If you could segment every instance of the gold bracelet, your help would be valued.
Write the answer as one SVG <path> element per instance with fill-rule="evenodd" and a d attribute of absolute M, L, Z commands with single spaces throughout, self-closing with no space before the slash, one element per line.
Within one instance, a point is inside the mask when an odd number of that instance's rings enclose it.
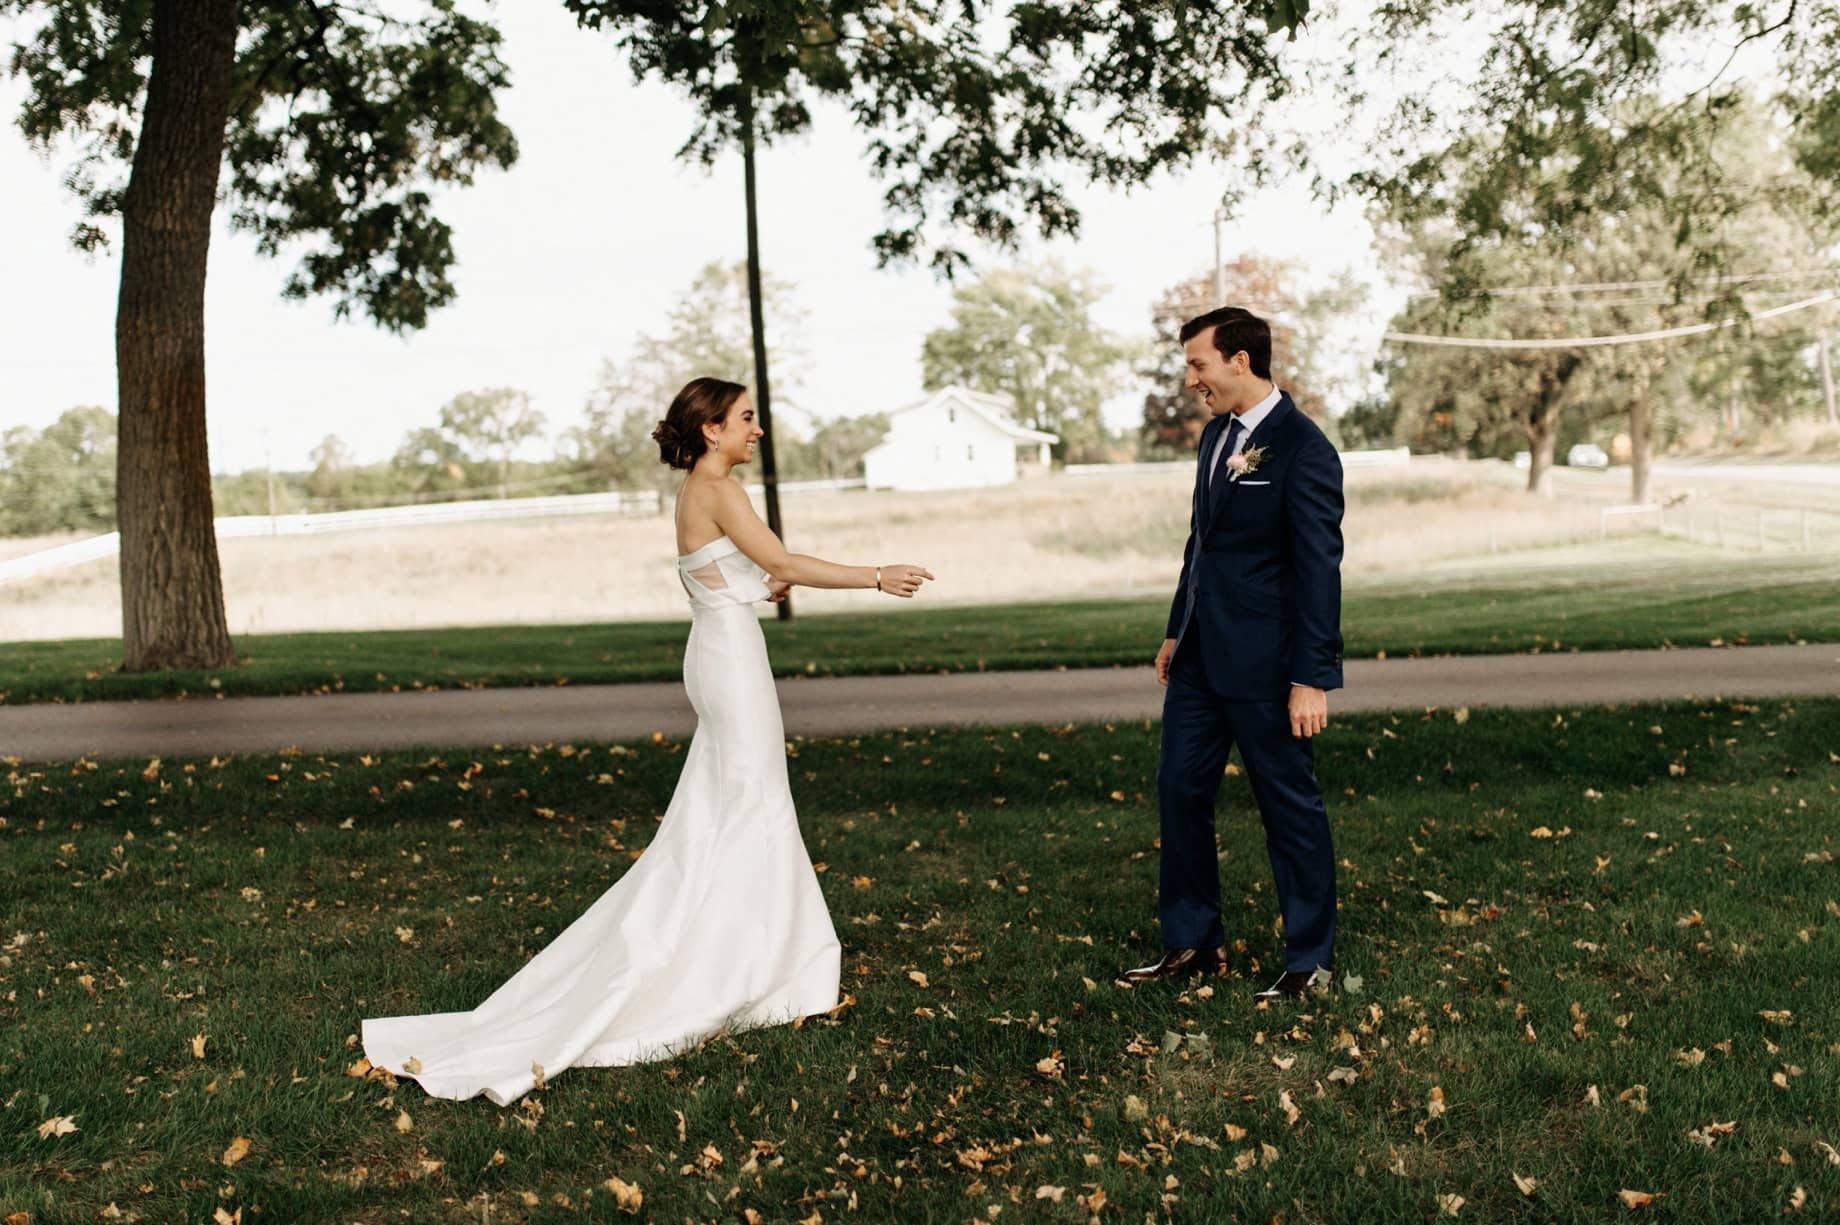
<path fill-rule="evenodd" d="M 875 589 L 879 592 L 883 591 L 881 572 L 881 568 L 879 565 L 875 567 Z"/>

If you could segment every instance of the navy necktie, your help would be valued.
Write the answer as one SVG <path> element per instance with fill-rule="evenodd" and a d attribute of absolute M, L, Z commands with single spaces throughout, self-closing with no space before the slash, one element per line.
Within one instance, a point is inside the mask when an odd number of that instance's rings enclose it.
<path fill-rule="evenodd" d="M 1219 461 L 1214 467 L 1210 482 L 1218 480 L 1228 467 L 1228 461 L 1233 454 L 1239 438 L 1244 431 L 1243 423 L 1237 415 L 1229 424 L 1224 445 L 1220 448 Z"/>
<path fill-rule="evenodd" d="M 1208 510 L 1211 516 L 1213 498 L 1223 472 L 1227 469 L 1227 462 L 1233 454 L 1240 436 L 1244 431 L 1243 423 L 1236 414 L 1229 425 L 1224 443 L 1220 448 L 1218 462 L 1212 466 L 1207 487 Z"/>

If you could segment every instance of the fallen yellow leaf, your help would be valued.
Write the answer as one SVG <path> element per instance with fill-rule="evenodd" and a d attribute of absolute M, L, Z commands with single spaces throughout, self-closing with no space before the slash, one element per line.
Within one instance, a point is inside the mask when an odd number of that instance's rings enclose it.
<path fill-rule="evenodd" d="M 248 1138 L 239 1136 L 233 1139 L 221 1157 L 222 1163 L 227 1167 L 233 1167 L 246 1156 L 250 1149 L 250 1142 Z"/>
<path fill-rule="evenodd" d="M 37 1126 L 40 1139 L 61 1137 L 79 1130 L 78 1126 L 74 1123 L 74 1116 L 57 1116 L 43 1122 Z"/>
<path fill-rule="evenodd" d="M 1534 1178 L 1520 1175 L 1516 1172 L 1511 1172 L 1511 1176 L 1515 1186 L 1519 1192 L 1525 1196 L 1532 1196 L 1538 1184 Z"/>
<path fill-rule="evenodd" d="M 1626 1189 L 1618 1191 L 1618 1198 L 1627 1209 L 1633 1210 L 1647 1205 L 1653 1202 L 1657 1196 L 1650 1193 Z"/>

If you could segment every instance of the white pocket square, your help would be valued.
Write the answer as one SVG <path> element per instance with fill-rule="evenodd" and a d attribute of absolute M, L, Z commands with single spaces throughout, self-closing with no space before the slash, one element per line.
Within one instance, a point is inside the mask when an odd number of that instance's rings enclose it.
<path fill-rule="evenodd" d="M 1255 480 L 1243 479 L 1237 482 L 1237 483 L 1243 486 L 1269 486 L 1273 482 L 1266 480 Z"/>

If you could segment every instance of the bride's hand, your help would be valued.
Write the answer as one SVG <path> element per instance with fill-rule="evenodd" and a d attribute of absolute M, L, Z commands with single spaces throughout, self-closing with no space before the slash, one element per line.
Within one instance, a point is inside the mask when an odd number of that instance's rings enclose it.
<path fill-rule="evenodd" d="M 934 579 L 933 575 L 922 567 L 906 564 L 898 564 L 881 567 L 881 591 L 902 598 L 911 598 L 925 581 Z"/>
<path fill-rule="evenodd" d="M 766 584 L 769 592 L 768 602 L 779 603 L 786 599 L 793 585 L 783 580 L 775 579 L 769 579 Z"/>

